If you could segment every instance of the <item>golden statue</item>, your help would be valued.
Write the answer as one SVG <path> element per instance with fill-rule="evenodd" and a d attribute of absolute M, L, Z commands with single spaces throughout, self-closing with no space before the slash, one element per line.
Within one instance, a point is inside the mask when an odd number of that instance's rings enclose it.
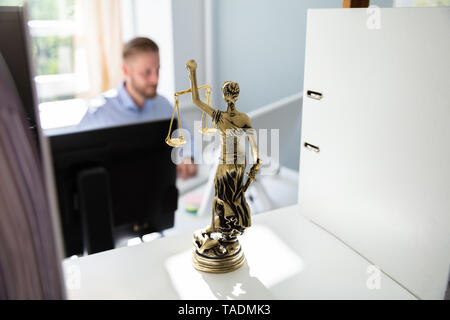
<path fill-rule="evenodd" d="M 202 102 L 199 96 L 196 74 L 197 64 L 193 59 L 185 63 L 189 73 L 191 84 L 191 89 L 184 92 L 192 92 L 193 103 L 212 118 L 215 127 L 221 138 L 221 153 L 214 183 L 215 187 L 215 192 L 212 209 L 212 220 L 211 225 L 194 233 L 193 263 L 195 268 L 200 271 L 215 273 L 223 273 L 233 271 L 244 264 L 245 258 L 237 237 L 243 234 L 246 229 L 251 226 L 250 210 L 245 198 L 245 193 L 259 170 L 261 161 L 258 157 L 258 149 L 256 141 L 256 132 L 252 127 L 249 117 L 245 114 L 238 111 L 235 105 L 240 92 L 238 83 L 228 81 L 224 83 L 222 90 L 224 99 L 227 103 L 228 107 L 226 112 L 214 109 L 207 103 Z M 244 179 L 246 166 L 245 149 L 240 146 L 242 136 L 248 136 L 254 163 L 248 174 L 248 178 L 244 185 Z M 211 88 L 207 85 L 200 88 Z"/>

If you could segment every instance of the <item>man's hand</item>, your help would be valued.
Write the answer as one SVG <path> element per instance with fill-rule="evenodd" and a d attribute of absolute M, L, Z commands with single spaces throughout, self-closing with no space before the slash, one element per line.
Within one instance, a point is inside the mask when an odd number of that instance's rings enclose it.
<path fill-rule="evenodd" d="M 191 158 L 183 158 L 181 163 L 177 167 L 177 176 L 181 177 L 184 180 L 197 175 L 198 169 L 196 164 L 194 164 Z"/>

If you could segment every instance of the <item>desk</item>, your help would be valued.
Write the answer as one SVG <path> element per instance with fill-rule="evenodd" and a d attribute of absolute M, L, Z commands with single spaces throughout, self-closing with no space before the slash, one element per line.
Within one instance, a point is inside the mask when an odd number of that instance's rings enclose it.
<path fill-rule="evenodd" d="M 212 166 L 211 165 L 201 164 L 202 165 L 198 165 L 198 172 L 196 176 L 185 180 L 179 177 L 176 180 L 176 186 L 178 190 L 180 196 L 181 196 L 203 184 L 207 181 L 211 173 Z"/>
<path fill-rule="evenodd" d="M 202 215 L 196 214 L 190 214 L 185 211 L 187 190 L 198 195 L 207 196 L 206 188 L 208 184 L 198 185 L 194 188 L 188 188 L 188 186 L 195 186 L 197 182 L 202 180 L 201 171 L 206 172 L 207 166 L 199 166 L 199 176 L 198 180 L 194 181 L 189 185 L 191 179 L 181 182 L 177 178 L 177 187 L 181 186 L 183 189 L 179 190 L 180 194 L 178 202 L 178 208 L 175 213 L 175 218 L 174 227 L 163 231 L 163 236 L 171 236 L 183 233 L 187 233 L 205 227 L 211 223 L 211 214 L 208 212 Z M 297 203 L 298 185 L 298 172 L 292 170 L 281 166 L 279 174 L 260 176 L 258 179 L 263 187 L 267 190 L 269 201 L 272 206 L 271 210 L 291 206 Z M 252 216 L 269 210 L 264 207 L 262 201 L 254 193 L 254 187 L 250 186 L 247 196 L 247 200 L 250 207 Z M 249 200 L 250 196 L 253 196 L 254 201 Z M 209 200 L 212 202 L 212 198 Z"/>
<path fill-rule="evenodd" d="M 253 216 L 253 225 L 240 239 L 248 262 L 243 267 L 231 273 L 215 275 L 198 272 L 191 265 L 192 232 L 185 233 L 130 247 L 113 250 L 73 260 L 65 260 L 63 264 L 69 299 L 415 299 L 412 295 L 383 273 L 380 274 L 380 289 L 369 289 L 366 284 L 371 275 L 367 273 L 370 263 L 327 232 L 306 219 L 301 213 L 299 205 L 289 207 Z M 265 255 L 268 251 L 272 252 L 271 256 Z"/>

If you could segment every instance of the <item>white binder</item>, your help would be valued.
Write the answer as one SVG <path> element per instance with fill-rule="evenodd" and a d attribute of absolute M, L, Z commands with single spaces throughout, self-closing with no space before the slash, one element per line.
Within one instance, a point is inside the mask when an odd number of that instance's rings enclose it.
<path fill-rule="evenodd" d="M 450 266 L 450 8 L 394 8 L 384 9 L 370 8 L 366 9 L 341 9 L 309 10 L 308 14 L 300 172 L 299 201 L 302 213 L 334 235 L 381 269 L 418 298 L 443 298 Z"/>

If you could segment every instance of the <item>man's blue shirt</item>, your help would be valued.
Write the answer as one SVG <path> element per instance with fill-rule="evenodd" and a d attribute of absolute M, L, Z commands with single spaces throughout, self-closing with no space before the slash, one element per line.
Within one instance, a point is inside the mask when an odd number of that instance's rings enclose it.
<path fill-rule="evenodd" d="M 94 99 L 90 103 L 89 108 L 86 114 L 77 126 L 77 130 L 89 130 L 115 126 L 143 122 L 149 122 L 172 118 L 173 107 L 165 97 L 158 95 L 154 98 L 146 100 L 142 108 L 138 107 L 125 88 L 125 83 L 122 83 L 118 88 L 109 91 Z M 189 144 L 182 150 L 185 156 L 194 155 L 192 143 L 188 149 Z M 187 128 L 182 121 L 183 130 Z"/>

